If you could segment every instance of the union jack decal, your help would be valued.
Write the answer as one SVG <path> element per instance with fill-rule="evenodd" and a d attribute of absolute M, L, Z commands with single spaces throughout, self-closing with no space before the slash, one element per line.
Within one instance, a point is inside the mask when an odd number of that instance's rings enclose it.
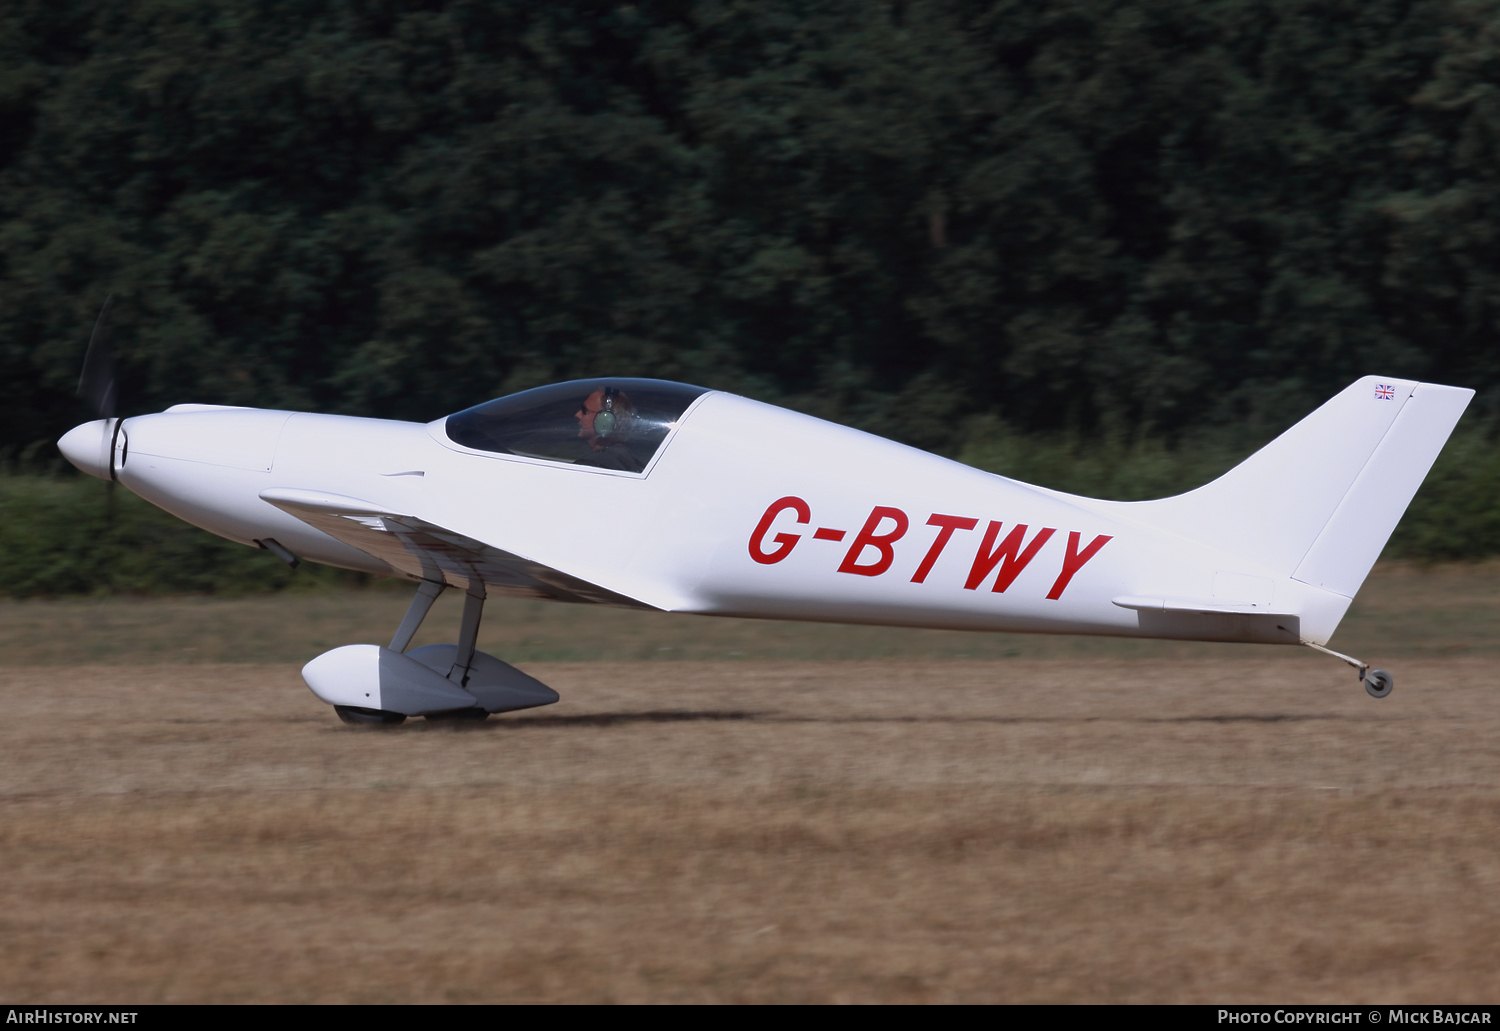
<path fill-rule="evenodd" d="M 1395 397 L 1395 390 L 1393 385 L 1385 384 L 1377 384 L 1375 388 L 1375 399 L 1384 400 L 1393 400 Z"/>

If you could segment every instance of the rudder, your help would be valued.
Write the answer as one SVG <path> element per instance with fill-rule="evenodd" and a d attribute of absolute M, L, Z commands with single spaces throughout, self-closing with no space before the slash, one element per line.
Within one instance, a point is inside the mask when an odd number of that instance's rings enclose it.
<path fill-rule="evenodd" d="M 1329 520 L 1292 575 L 1297 580 L 1352 598 L 1363 582 L 1430 469 L 1475 391 L 1468 389 L 1419 382 Z"/>

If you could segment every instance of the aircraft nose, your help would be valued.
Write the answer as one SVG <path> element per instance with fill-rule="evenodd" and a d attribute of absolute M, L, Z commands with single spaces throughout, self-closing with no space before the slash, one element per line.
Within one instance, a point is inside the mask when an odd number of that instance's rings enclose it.
<path fill-rule="evenodd" d="M 112 420 L 101 419 L 78 425 L 66 433 L 58 442 L 58 447 L 68 461 L 85 473 L 106 480 L 110 479 L 110 456 Z"/>

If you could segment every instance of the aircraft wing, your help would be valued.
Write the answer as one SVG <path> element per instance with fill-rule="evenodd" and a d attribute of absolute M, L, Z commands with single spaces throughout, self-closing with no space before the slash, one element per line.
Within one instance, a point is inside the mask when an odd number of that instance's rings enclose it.
<path fill-rule="evenodd" d="M 315 491 L 270 488 L 260 493 L 261 499 L 349 545 L 383 561 L 393 569 L 408 576 L 465 588 L 478 579 L 491 594 L 640 608 L 654 607 L 542 564 L 492 546 L 421 519 L 352 498 Z"/>

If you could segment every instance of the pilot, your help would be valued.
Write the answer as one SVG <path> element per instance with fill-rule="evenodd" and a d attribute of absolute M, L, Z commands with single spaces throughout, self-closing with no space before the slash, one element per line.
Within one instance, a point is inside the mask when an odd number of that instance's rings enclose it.
<path fill-rule="evenodd" d="M 636 411 L 627 394 L 612 387 L 603 387 L 590 393 L 575 414 L 579 424 L 578 436 L 588 443 L 591 450 L 573 463 L 577 465 L 636 472 L 642 472 L 645 463 L 626 444 L 634 427 Z"/>

